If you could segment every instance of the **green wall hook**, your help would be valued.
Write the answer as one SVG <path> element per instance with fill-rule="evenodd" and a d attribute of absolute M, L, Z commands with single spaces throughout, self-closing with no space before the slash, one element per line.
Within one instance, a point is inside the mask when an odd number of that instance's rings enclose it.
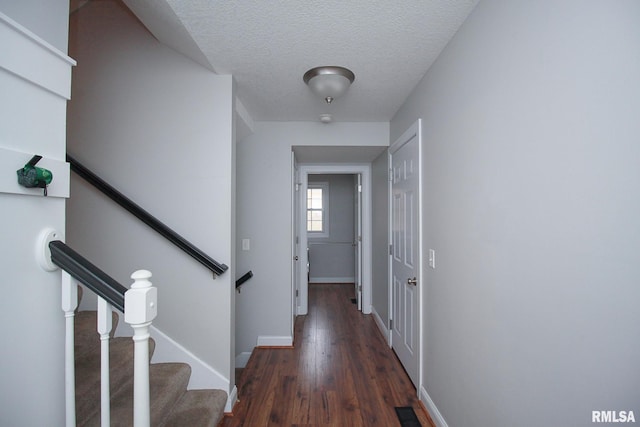
<path fill-rule="evenodd" d="M 21 185 L 28 188 L 44 188 L 44 196 L 47 196 L 47 186 L 53 181 L 53 175 L 51 171 L 47 169 L 34 166 L 43 158 L 39 155 L 34 155 L 28 163 L 22 168 L 17 170 L 18 182 Z"/>

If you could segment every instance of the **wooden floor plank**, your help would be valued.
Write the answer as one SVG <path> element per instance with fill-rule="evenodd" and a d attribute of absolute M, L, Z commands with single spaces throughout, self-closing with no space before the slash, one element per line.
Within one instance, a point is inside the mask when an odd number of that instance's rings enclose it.
<path fill-rule="evenodd" d="M 313 427 L 345 426 L 362 427 L 376 426 L 385 427 L 400 426 L 394 409 L 397 405 L 413 407 L 423 427 L 434 426 L 418 400 L 415 389 L 394 353 L 387 345 L 370 315 L 363 315 L 351 301 L 353 294 L 353 285 L 309 285 L 309 314 L 296 317 L 294 349 L 256 348 L 238 381 L 239 402 L 234 409 L 234 417 L 225 417 L 220 427 L 261 426 Z"/>

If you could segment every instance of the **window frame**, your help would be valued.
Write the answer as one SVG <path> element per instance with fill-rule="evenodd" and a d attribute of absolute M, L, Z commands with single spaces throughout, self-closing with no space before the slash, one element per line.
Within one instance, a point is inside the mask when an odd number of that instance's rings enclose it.
<path fill-rule="evenodd" d="M 329 182 L 323 181 L 321 182 L 308 182 L 306 198 L 306 216 L 305 216 L 307 235 L 310 238 L 325 238 L 329 237 L 329 186 Z M 311 209 L 308 205 L 308 199 L 309 201 L 308 192 L 313 189 L 321 189 L 322 191 L 322 231 L 310 231 L 308 225 L 308 214 Z M 317 210 L 319 209 L 312 209 Z"/>

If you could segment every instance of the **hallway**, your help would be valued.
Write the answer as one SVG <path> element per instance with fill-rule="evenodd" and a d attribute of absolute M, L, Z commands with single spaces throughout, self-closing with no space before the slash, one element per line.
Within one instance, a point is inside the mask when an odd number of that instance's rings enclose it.
<path fill-rule="evenodd" d="M 433 425 L 417 399 L 416 391 L 392 350 L 388 347 L 370 315 L 362 315 L 351 301 L 354 285 L 332 284 L 309 285 L 309 314 L 296 319 L 294 349 L 262 348 L 255 349 L 238 382 L 239 402 L 234 409 L 234 417 L 227 418 L 220 424 L 225 427 L 248 426 L 379 426 L 388 427 L 400 425 L 393 407 L 406 406 L 413 407 L 423 427 Z"/>

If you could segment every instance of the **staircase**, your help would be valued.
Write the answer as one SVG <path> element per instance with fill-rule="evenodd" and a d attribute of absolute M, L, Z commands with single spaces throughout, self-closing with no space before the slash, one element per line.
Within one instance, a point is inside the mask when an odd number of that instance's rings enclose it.
<path fill-rule="evenodd" d="M 151 363 L 150 371 L 151 427 L 215 427 L 222 420 L 227 397 L 226 392 L 219 390 L 186 390 L 192 370 L 188 364 L 180 363 Z M 100 426 L 100 340 L 96 329 L 97 315 L 95 311 L 79 311 L 75 317 L 76 413 L 77 426 Z M 129 427 L 133 425 L 133 340 L 129 337 L 112 338 L 120 316 L 114 311 L 110 345 L 111 426 Z M 155 347 L 155 343 L 151 339 L 148 347 L 151 360 Z"/>

